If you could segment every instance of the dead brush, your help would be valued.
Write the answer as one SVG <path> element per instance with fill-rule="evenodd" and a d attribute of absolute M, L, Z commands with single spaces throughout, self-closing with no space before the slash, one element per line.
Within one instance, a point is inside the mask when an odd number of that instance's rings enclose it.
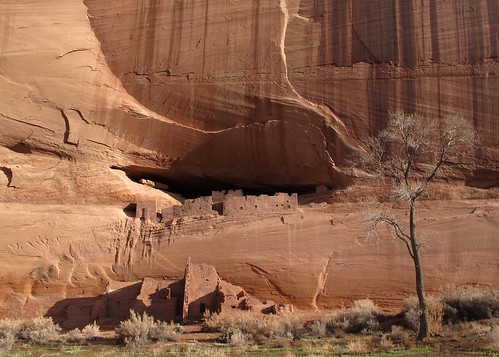
<path fill-rule="evenodd" d="M 336 335 L 341 334 L 341 332 L 348 333 L 373 332 L 379 330 L 379 325 L 378 318 L 380 314 L 378 307 L 369 299 L 360 300 L 354 301 L 352 307 L 340 310 L 330 315 L 326 316 L 312 324 L 312 333 L 315 331 L 321 335 L 325 334 Z"/>
<path fill-rule="evenodd" d="M 427 298 L 428 310 L 429 326 L 430 334 L 437 335 L 442 332 L 442 328 L 444 312 L 443 304 L 438 296 L 428 295 Z M 419 306 L 418 298 L 414 296 L 411 296 L 404 301 L 404 311 L 405 319 L 408 325 L 412 330 L 417 331 L 419 324 L 420 314 L 421 314 Z"/>
<path fill-rule="evenodd" d="M 486 319 L 499 316 L 499 289 L 487 289 L 471 288 L 462 288 L 443 293 L 441 299 L 444 305 L 444 315 L 446 323 L 454 323 Z"/>
<path fill-rule="evenodd" d="M 21 328 L 22 324 L 22 320 L 10 319 L 2 319 L 0 322 L 0 355 L 5 354 L 10 351 L 12 347 L 17 340 L 17 336 Z"/>
<path fill-rule="evenodd" d="M 246 343 L 246 342 L 252 338 L 243 332 L 238 328 L 232 327 L 228 327 L 230 328 L 225 329 L 222 331 L 222 335 L 219 340 L 220 342 L 225 343 L 236 345 L 238 345 Z"/>
<path fill-rule="evenodd" d="M 39 317 L 30 320 L 24 321 L 20 330 L 17 335 L 18 335 L 19 339 L 23 340 L 27 342 L 38 344 L 46 344 L 46 343 L 59 341 L 61 337 L 60 333 L 61 329 L 58 325 L 53 323 L 52 317 Z"/>
<path fill-rule="evenodd" d="M 495 349 L 499 349 L 499 326 L 494 326 L 490 332 L 488 339 L 489 341 L 489 347 Z"/>
<path fill-rule="evenodd" d="M 304 320 L 300 317 L 292 314 L 272 315 L 266 315 L 262 316 L 249 312 L 242 311 L 228 315 L 209 314 L 205 317 L 204 326 L 208 331 L 225 331 L 231 328 L 237 329 L 246 335 L 250 335 L 254 338 L 260 339 L 260 335 L 268 339 L 283 338 L 293 339 L 302 337 L 305 333 Z"/>
<path fill-rule="evenodd" d="M 372 349 L 365 340 L 358 339 L 354 339 L 356 340 L 349 341 L 347 345 L 346 346 L 347 351 L 351 354 L 360 355 L 366 354 L 373 351 L 372 350 Z"/>
<path fill-rule="evenodd" d="M 7 319 L 1 319 L 0 322 L 0 338 L 5 338 L 9 336 L 17 337 L 19 333 L 22 328 L 24 322 L 23 320 L 6 318 Z"/>
<path fill-rule="evenodd" d="M 100 332 L 100 327 L 95 322 L 86 326 L 81 330 L 76 328 L 67 332 L 64 336 L 64 340 L 68 342 L 75 343 L 82 343 L 82 342 L 95 340 L 100 337 L 101 333 Z"/>
<path fill-rule="evenodd" d="M 135 346 L 141 346 L 149 342 L 164 341 L 177 341 L 182 331 L 181 327 L 172 323 L 168 324 L 164 322 L 157 321 L 152 317 L 144 313 L 141 315 L 131 310 L 129 319 L 121 322 L 120 326 L 115 330 L 116 334 L 126 345 Z"/>

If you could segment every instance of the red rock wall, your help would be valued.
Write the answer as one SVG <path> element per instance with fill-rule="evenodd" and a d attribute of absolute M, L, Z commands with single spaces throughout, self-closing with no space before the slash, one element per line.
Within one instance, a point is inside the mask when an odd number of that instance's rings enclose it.
<path fill-rule="evenodd" d="M 232 181 L 244 186 L 257 186 L 266 182 L 276 185 L 311 184 L 323 181 L 338 185 L 344 184 L 338 173 L 323 171 L 313 157 L 309 142 L 319 146 L 319 163 L 342 165 L 351 147 L 357 145 L 357 140 L 382 128 L 388 112 L 400 109 L 435 116 L 458 112 L 473 121 L 483 140 L 483 148 L 474 153 L 482 166 L 490 167 L 488 161 L 497 159 L 497 125 L 494 117 L 499 96 L 498 61 L 498 6 L 496 1 L 465 0 L 456 2 L 419 1 L 277 0 L 235 2 L 183 1 L 178 3 L 152 1 L 111 3 L 101 0 L 86 0 L 93 27 L 111 69 L 120 78 L 128 92 L 149 108 L 189 127 L 210 131 L 241 128 L 215 134 L 209 142 L 193 152 L 185 161 L 199 165 L 209 163 L 212 176 L 240 176 L 233 171 L 251 173 L 253 182 L 248 182 L 242 175 Z M 305 134 L 308 139 L 297 143 L 303 152 L 293 152 L 293 141 Z M 258 129 L 252 125 L 270 121 L 280 123 Z M 299 172 L 288 172 L 291 166 L 300 166 Z M 216 150 L 230 146 L 231 153 Z M 492 174 L 486 171 L 474 173 L 483 176 Z M 191 167 L 183 167 L 179 170 L 196 170 Z"/>

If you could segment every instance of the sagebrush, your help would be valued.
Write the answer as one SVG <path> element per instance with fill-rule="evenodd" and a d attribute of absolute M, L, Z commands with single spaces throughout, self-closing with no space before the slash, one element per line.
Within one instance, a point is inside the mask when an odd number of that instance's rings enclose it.
<path fill-rule="evenodd" d="M 462 288 L 448 292 L 442 294 L 441 298 L 444 308 L 444 318 L 447 323 L 454 323 L 486 319 L 499 316 L 499 289 Z"/>
<path fill-rule="evenodd" d="M 311 328 L 318 336 L 322 336 L 336 334 L 340 332 L 350 333 L 371 332 L 379 330 L 379 324 L 378 320 L 381 315 L 377 306 L 369 299 L 360 300 L 354 301 L 352 307 L 340 310 L 330 315 L 325 316 L 313 324 Z"/>
<path fill-rule="evenodd" d="M 181 325 L 156 321 L 153 317 L 144 313 L 141 315 L 133 311 L 130 311 L 130 317 L 128 320 L 122 321 L 119 327 L 115 330 L 118 337 L 128 345 L 137 346 L 141 346 L 149 342 L 166 341 L 177 341 L 182 331 Z"/>
<path fill-rule="evenodd" d="M 205 329 L 212 331 L 220 331 L 222 332 L 229 331 L 230 328 L 238 330 L 247 337 L 251 336 L 253 339 L 261 337 L 270 338 L 288 338 L 290 339 L 302 337 L 306 331 L 303 319 L 296 315 L 291 314 L 273 315 L 261 315 L 248 312 L 240 312 L 229 315 L 209 314 L 205 316 L 204 325 Z"/>

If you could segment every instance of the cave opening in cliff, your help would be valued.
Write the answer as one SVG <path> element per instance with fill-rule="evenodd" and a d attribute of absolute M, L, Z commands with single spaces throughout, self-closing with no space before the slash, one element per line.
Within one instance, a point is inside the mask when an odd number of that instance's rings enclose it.
<path fill-rule="evenodd" d="M 280 192 L 289 194 L 296 193 L 300 195 L 315 193 L 316 186 L 303 186 L 291 187 L 259 184 L 249 185 L 237 185 L 206 177 L 198 177 L 175 172 L 168 172 L 164 170 L 134 166 L 120 167 L 122 166 L 111 166 L 111 169 L 123 171 L 130 180 L 141 184 L 161 190 L 170 194 L 174 194 L 180 196 L 184 199 L 193 199 L 205 196 L 210 196 L 213 191 L 242 190 L 245 195 L 273 195 Z"/>

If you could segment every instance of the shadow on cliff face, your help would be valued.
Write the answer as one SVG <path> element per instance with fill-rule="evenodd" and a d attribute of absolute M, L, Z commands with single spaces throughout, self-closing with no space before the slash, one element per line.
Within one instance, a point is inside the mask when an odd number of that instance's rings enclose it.
<path fill-rule="evenodd" d="M 349 181 L 348 177 L 336 167 L 330 156 L 324 135 L 318 127 L 312 124 L 303 125 L 294 123 L 279 121 L 273 121 L 263 124 L 255 124 L 249 127 L 236 128 L 213 135 L 211 139 L 191 152 L 181 161 L 173 163 L 172 170 L 180 172 L 196 174 L 201 172 L 206 183 L 213 182 L 225 182 L 225 186 L 232 186 L 255 191 L 306 192 L 319 185 L 325 184 L 331 187 L 345 187 Z"/>
<path fill-rule="evenodd" d="M 70 298 L 64 299 L 59 301 L 49 308 L 46 314 L 47 317 L 52 317 L 53 321 L 58 324 L 64 329 L 68 330 L 76 328 L 82 328 L 89 324 L 95 322 L 104 330 L 114 329 L 122 321 L 130 318 L 130 309 L 140 314 L 145 313 L 161 321 L 166 321 L 179 320 L 182 312 L 182 296 L 171 298 L 169 293 L 173 291 L 177 295 L 182 291 L 183 281 L 179 281 L 171 284 L 167 287 L 153 292 L 144 296 L 140 296 L 143 282 L 134 283 L 128 286 L 94 297 Z"/>

